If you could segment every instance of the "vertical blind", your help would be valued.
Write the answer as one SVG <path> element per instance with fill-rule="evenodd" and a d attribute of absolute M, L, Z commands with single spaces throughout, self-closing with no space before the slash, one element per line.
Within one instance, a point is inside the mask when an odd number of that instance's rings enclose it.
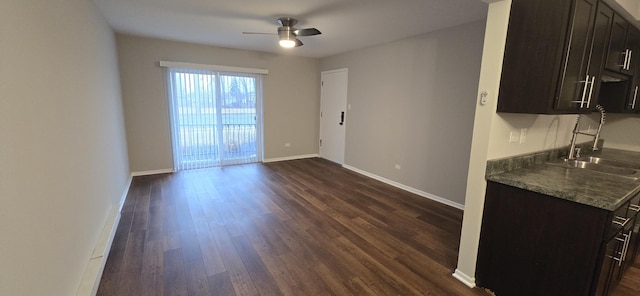
<path fill-rule="evenodd" d="M 262 75 L 253 73 L 227 72 L 200 69 L 168 67 L 167 72 L 167 83 L 170 108 L 174 166 L 176 170 L 184 170 L 256 162 L 261 159 L 262 147 L 261 109 L 262 101 Z"/>

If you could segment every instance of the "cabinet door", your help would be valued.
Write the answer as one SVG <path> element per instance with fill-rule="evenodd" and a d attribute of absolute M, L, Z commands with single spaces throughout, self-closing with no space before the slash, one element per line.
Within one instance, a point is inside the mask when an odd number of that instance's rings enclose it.
<path fill-rule="evenodd" d="M 633 77 L 633 79 L 628 92 L 628 98 L 625 104 L 625 110 L 629 111 L 636 112 L 640 110 L 640 72 L 636 68 L 636 73 Z"/>
<path fill-rule="evenodd" d="M 633 213 L 632 214 L 636 216 L 635 224 L 633 228 L 632 238 L 630 247 L 631 249 L 631 253 L 629 259 L 628 258 L 629 265 L 633 265 L 639 253 L 640 249 L 640 195 L 637 195 L 631 202 L 629 208 Z"/>
<path fill-rule="evenodd" d="M 591 51 L 593 31 L 597 5 L 597 0 L 576 0 L 574 6 L 572 21 L 569 27 L 569 32 L 568 45 L 565 51 L 565 64 L 560 77 L 561 81 L 557 92 L 554 109 L 558 111 L 569 111 L 588 110 L 590 107 L 589 97 L 593 95 L 593 91 L 595 80 L 600 78 L 589 74 L 587 70 Z"/>
<path fill-rule="evenodd" d="M 619 15 L 615 14 L 612 28 L 611 32 L 611 36 L 609 44 L 609 53 L 607 58 L 606 67 L 609 70 L 616 72 L 622 72 L 623 67 L 625 58 L 626 42 L 626 38 L 628 27 L 628 22 Z"/>
<path fill-rule="evenodd" d="M 628 70 L 623 70 L 623 73 L 630 75 L 634 75 L 636 71 L 636 68 L 638 64 L 638 60 L 640 59 L 640 32 L 634 26 L 630 25 L 628 27 L 626 42 L 626 48 L 628 51 L 629 57 L 628 66 Z"/>
<path fill-rule="evenodd" d="M 632 266 L 637 259 L 639 251 L 640 251 L 640 218 L 636 218 L 636 224 L 634 225 L 631 242 L 629 248 L 630 248 L 630 252 L 628 260 L 628 266 Z"/>
<path fill-rule="evenodd" d="M 599 296 L 607 296 L 612 287 L 613 274 L 616 269 L 618 262 L 614 260 L 617 254 L 622 248 L 622 242 L 616 239 L 612 239 L 603 247 L 605 251 L 604 252 L 603 260 L 601 266 L 598 279 L 596 283 L 594 295 Z"/>
<path fill-rule="evenodd" d="M 592 110 L 597 105 L 601 86 L 601 79 L 608 52 L 608 46 L 614 15 L 614 11 L 607 5 L 601 2 L 598 5 L 597 11 L 594 23 L 593 36 L 587 74 L 591 77 L 595 77 L 594 81 L 593 90 L 587 100 L 588 105 Z"/>
<path fill-rule="evenodd" d="M 530 113 L 544 114 L 553 112 L 554 101 L 560 80 L 559 75 L 565 64 L 565 56 L 563 52 L 569 39 L 567 28 L 571 22 L 572 11 L 575 5 L 570 1 L 546 0 L 533 1 L 529 0 L 512 0 L 501 78 L 497 112 Z"/>
<path fill-rule="evenodd" d="M 640 59 L 640 31 L 633 27 L 630 27 L 629 30 L 628 39 L 630 47 L 631 56 L 630 67 L 633 71 L 632 83 L 631 83 L 628 95 L 628 99 L 625 105 L 625 110 L 634 111 L 640 111 L 640 67 L 639 63 Z"/>

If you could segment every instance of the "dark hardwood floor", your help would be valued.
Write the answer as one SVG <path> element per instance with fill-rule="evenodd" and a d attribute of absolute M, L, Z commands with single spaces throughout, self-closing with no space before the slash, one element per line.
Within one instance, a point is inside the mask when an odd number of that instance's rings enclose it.
<path fill-rule="evenodd" d="M 620 282 L 614 290 L 610 294 L 610 296 L 635 296 L 640 295 L 640 256 L 638 256 L 635 261 L 633 265 L 628 268 L 624 276 Z"/>
<path fill-rule="evenodd" d="M 468 288 L 451 276 L 456 265 L 462 211 L 426 199 L 349 171 L 322 159 L 308 159 L 274 163 L 233 166 L 135 178 L 123 209 L 121 218 L 97 295 L 487 295 L 483 290 Z"/>
<path fill-rule="evenodd" d="M 122 211 L 122 215 L 97 295 L 420 295 L 489 295 L 480 289 L 470 289 L 450 276 L 456 265 L 462 211 L 426 199 L 349 171 L 322 159 L 301 160 L 188 171 L 178 173 L 135 178 Z M 636 260 L 612 295 L 617 296 L 638 295 L 640 284 L 640 260 Z"/>

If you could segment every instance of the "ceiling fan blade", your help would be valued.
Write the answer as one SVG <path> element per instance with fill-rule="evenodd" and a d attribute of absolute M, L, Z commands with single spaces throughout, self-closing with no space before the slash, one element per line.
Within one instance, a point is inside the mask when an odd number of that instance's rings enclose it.
<path fill-rule="evenodd" d="M 276 33 L 271 33 L 255 32 L 242 32 L 242 34 L 257 35 L 279 35 Z"/>
<path fill-rule="evenodd" d="M 296 43 L 295 47 L 299 47 L 303 45 L 303 44 L 300 40 L 296 38 Z"/>
<path fill-rule="evenodd" d="M 314 28 L 306 28 L 304 29 L 298 29 L 294 30 L 294 34 L 297 36 L 309 36 L 322 34 L 318 29 Z"/>

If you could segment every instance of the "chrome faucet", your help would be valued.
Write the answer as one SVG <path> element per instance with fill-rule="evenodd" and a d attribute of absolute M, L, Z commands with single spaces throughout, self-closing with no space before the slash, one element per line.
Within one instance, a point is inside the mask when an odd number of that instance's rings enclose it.
<path fill-rule="evenodd" d="M 599 149 L 597 147 L 600 136 L 601 129 L 605 121 L 606 115 L 604 108 L 600 105 L 596 105 L 596 109 L 600 112 L 600 120 L 598 128 L 595 134 L 587 133 L 580 131 L 580 119 L 582 114 L 578 115 L 574 129 L 569 152 L 567 159 L 574 159 L 578 157 L 580 152 L 580 148 L 575 148 L 578 134 L 586 135 L 594 137 L 594 141 L 592 147 L 593 152 Z"/>

